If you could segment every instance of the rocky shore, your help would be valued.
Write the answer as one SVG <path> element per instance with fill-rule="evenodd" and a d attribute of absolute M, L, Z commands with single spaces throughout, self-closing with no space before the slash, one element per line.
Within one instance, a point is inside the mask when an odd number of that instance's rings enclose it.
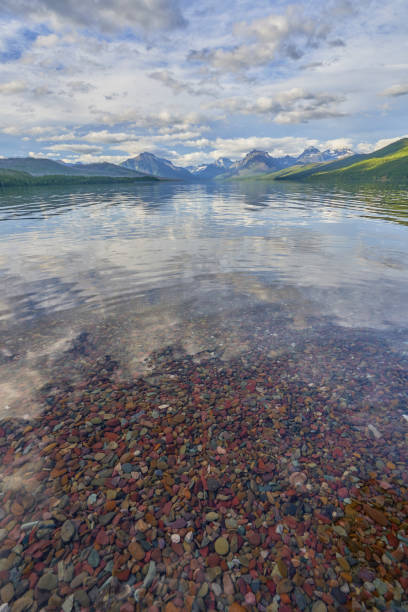
<path fill-rule="evenodd" d="M 381 345 L 359 339 L 352 345 L 349 337 L 341 348 L 337 338 L 329 338 L 317 348 L 310 342 L 285 355 L 253 351 L 225 361 L 213 355 L 199 361 L 171 346 L 152 355 L 149 374 L 122 381 L 110 356 L 101 356 L 88 366 L 81 380 L 60 382 L 42 390 L 43 414 L 31 420 L 3 419 L 0 424 L 1 486 L 0 535 L 0 611 L 48 610 L 177 611 L 259 611 L 408 610 L 408 503 L 406 370 L 399 359 Z M 306 377 L 308 369 L 314 368 L 315 376 Z"/>

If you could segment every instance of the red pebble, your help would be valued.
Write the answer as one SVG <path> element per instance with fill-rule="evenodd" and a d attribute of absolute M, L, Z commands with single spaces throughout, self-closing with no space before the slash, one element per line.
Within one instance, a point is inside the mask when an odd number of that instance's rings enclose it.
<path fill-rule="evenodd" d="M 38 575 L 35 573 L 33 572 L 29 574 L 28 579 L 30 589 L 33 589 L 37 583 L 38 581 Z"/>
<path fill-rule="evenodd" d="M 334 602 L 334 600 L 332 596 L 328 593 L 322 593 L 321 597 L 328 605 L 332 605 Z"/>
<path fill-rule="evenodd" d="M 314 590 L 313 586 L 310 583 L 306 582 L 303 585 L 303 590 L 311 597 L 313 596 Z"/>
<path fill-rule="evenodd" d="M 104 546 L 108 544 L 109 542 L 109 538 L 107 534 L 104 530 L 100 530 L 102 531 L 99 531 L 95 539 L 95 542 L 102 546 Z"/>
<path fill-rule="evenodd" d="M 212 553 L 208 555 L 207 560 L 207 565 L 210 567 L 214 567 L 218 566 L 220 562 L 220 558 L 218 554 L 216 553 Z"/>
<path fill-rule="evenodd" d="M 117 576 L 118 580 L 125 582 L 128 580 L 130 574 L 130 570 L 129 569 L 125 569 L 116 573 L 116 578 Z"/>
<path fill-rule="evenodd" d="M 276 591 L 276 585 L 274 581 L 272 580 L 267 580 L 266 585 L 271 595 L 274 595 Z"/>

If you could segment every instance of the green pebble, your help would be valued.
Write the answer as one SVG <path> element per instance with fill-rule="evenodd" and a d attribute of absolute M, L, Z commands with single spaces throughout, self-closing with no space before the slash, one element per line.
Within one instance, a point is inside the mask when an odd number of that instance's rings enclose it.
<path fill-rule="evenodd" d="M 229 544 L 227 539 L 223 537 L 219 537 L 215 542 L 215 550 L 218 554 L 223 556 L 228 554 L 229 550 Z"/>

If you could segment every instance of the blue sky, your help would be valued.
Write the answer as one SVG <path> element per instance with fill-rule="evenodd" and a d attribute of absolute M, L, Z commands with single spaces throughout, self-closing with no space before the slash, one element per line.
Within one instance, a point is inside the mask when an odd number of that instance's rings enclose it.
<path fill-rule="evenodd" d="M 252 0 L 82 0 L 1 0 L 0 17 L 0 156 L 45 156 L 68 161 L 121 161 L 148 150 L 182 165 L 207 163 L 223 155 L 237 159 L 255 147 L 276 155 L 300 153 L 306 146 L 347 146 L 364 153 L 407 134 L 408 84 L 408 0 L 300 0 L 296 2 Z"/>

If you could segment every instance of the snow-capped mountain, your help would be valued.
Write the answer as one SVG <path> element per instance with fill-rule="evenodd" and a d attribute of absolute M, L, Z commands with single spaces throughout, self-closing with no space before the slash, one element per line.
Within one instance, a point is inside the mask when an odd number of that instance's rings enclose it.
<path fill-rule="evenodd" d="M 297 165 L 298 163 L 304 164 L 319 163 L 341 159 L 354 154 L 351 150 L 347 148 L 339 149 L 327 149 L 322 152 L 318 148 L 314 147 L 309 147 L 304 150 L 302 154 L 297 157 L 296 161 Z"/>
<path fill-rule="evenodd" d="M 166 159 L 158 157 L 151 153 L 145 152 L 135 157 L 122 162 L 121 166 L 133 170 L 161 178 L 178 179 L 184 180 L 193 178 L 191 174 L 186 168 L 176 166 L 170 161 Z"/>
<path fill-rule="evenodd" d="M 233 164 L 231 160 L 227 158 L 219 158 L 213 163 L 200 166 L 189 169 L 194 175 L 195 178 L 202 180 L 210 180 L 225 173 Z"/>
<path fill-rule="evenodd" d="M 218 158 L 215 162 L 198 166 L 181 167 L 164 158 L 160 158 L 151 153 L 145 152 L 122 163 L 121 167 L 157 177 L 184 180 L 198 180 L 203 181 L 235 177 L 255 176 L 261 174 L 272 173 L 292 166 L 326 162 L 344 158 L 354 154 L 349 148 L 337 149 L 327 149 L 322 151 L 315 147 L 308 147 L 298 157 L 289 155 L 278 157 L 271 156 L 268 152 L 259 150 L 252 150 L 241 159 L 235 162 L 225 157 Z"/>

